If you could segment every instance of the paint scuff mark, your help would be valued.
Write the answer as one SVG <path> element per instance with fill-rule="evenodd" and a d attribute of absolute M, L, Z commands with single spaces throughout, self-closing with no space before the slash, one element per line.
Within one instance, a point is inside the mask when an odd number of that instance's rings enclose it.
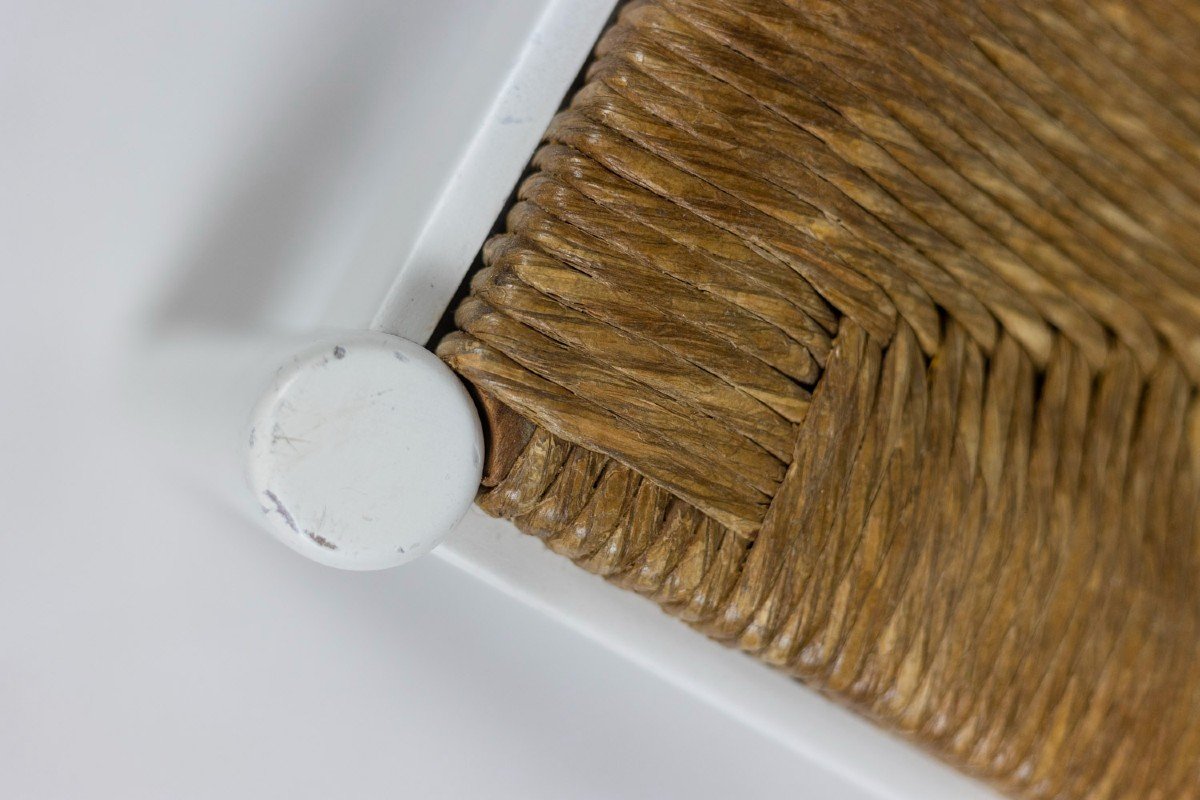
<path fill-rule="evenodd" d="M 312 531 L 306 530 L 304 532 L 307 537 L 319 546 L 328 550 L 335 551 L 338 549 L 336 545 L 324 537 Z"/>
<path fill-rule="evenodd" d="M 289 528 L 296 532 L 300 531 L 293 516 L 275 493 L 270 490 L 266 490 L 264 494 L 274 505 L 276 512 L 282 517 Z"/>
<path fill-rule="evenodd" d="M 298 451 L 297 443 L 310 443 L 306 439 L 288 436 L 284 433 L 280 424 L 277 422 L 273 424 L 271 440 L 273 446 L 278 445 L 281 441 L 287 443 L 294 450 Z"/>

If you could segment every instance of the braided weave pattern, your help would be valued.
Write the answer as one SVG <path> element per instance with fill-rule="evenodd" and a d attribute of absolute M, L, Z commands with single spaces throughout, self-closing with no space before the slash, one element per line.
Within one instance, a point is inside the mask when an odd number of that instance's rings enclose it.
<path fill-rule="evenodd" d="M 491 452 L 479 503 L 588 569 L 652 599 L 714 639 L 741 647 L 1020 798 L 1200 798 L 1200 118 L 1200 3 L 1184 0 L 651 0 L 629 3 L 601 41 L 584 86 L 552 124 L 502 233 L 485 246 L 485 263 L 438 352 L 477 389 L 488 421 Z"/>

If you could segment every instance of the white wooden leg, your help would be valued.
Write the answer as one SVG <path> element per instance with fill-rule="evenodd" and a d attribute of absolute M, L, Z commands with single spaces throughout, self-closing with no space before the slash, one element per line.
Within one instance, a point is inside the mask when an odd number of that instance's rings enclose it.
<path fill-rule="evenodd" d="M 460 381 L 431 351 L 399 337 L 374 331 L 329 331 L 301 336 L 171 334 L 151 348 L 142 364 L 147 413 L 158 418 L 157 432 L 168 448 L 181 452 L 203 480 L 245 513 L 258 518 L 282 543 L 320 563 L 347 569 L 379 569 L 398 565 L 432 550 L 468 508 L 480 483 L 484 442 L 474 403 Z"/>

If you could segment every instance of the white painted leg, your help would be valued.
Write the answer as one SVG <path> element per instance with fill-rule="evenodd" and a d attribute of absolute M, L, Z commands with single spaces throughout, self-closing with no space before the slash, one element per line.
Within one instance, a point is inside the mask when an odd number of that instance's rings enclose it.
<path fill-rule="evenodd" d="M 167 447 L 184 455 L 203 480 L 260 521 L 283 543 L 317 562 L 346 569 L 380 569 L 404 563 L 433 549 L 469 507 L 479 484 L 483 458 L 483 437 L 474 404 L 460 380 L 431 352 L 405 339 L 375 331 L 337 331 L 301 336 L 172 334 L 147 352 L 142 367 L 147 414 L 157 417 L 157 434 Z"/>

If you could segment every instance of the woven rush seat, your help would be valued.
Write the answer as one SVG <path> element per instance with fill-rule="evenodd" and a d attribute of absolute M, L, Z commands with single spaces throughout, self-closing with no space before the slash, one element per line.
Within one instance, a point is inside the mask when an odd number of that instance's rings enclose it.
<path fill-rule="evenodd" d="M 627 4 L 600 42 L 584 83 L 551 125 L 501 234 L 492 240 L 439 354 L 471 384 L 485 412 L 490 451 L 479 503 L 586 569 L 653 600 L 706 635 L 769 663 L 1018 798 L 1200 798 L 1200 404 L 1200 3 L 1188 0 L 653 0 Z"/>

